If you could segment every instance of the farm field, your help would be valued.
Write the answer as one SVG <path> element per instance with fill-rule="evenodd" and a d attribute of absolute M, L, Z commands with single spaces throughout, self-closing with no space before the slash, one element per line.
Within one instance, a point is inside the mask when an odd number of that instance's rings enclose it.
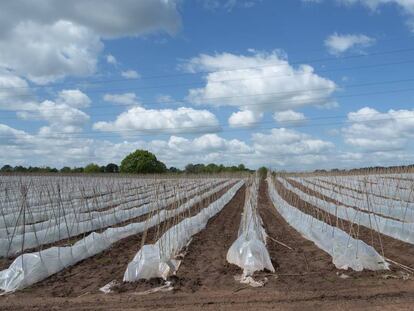
<path fill-rule="evenodd" d="M 289 309 L 410 309 L 414 302 L 414 175 L 409 173 L 381 174 L 321 174 L 293 175 L 272 173 L 261 179 L 258 175 L 198 177 L 110 177 L 10 175 L 0 176 L 0 268 L 1 310 L 29 309 L 162 309 L 191 310 L 200 308 L 209 310 L 226 309 L 273 309 L 278 307 Z"/>

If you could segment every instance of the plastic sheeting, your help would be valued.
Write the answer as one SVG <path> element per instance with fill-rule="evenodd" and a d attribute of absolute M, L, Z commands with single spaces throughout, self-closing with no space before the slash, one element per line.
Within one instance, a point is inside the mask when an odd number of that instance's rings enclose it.
<path fill-rule="evenodd" d="M 344 206 L 334 204 L 310 195 L 292 186 L 285 180 L 281 178 L 277 178 L 285 187 L 295 193 L 303 200 L 318 207 L 319 208 L 341 219 L 355 223 L 389 236 L 407 243 L 414 244 L 414 223 L 406 223 L 392 219 L 382 217 L 373 213 L 365 212 Z"/>
<path fill-rule="evenodd" d="M 414 222 L 414 209 L 407 206 L 404 202 L 398 201 L 393 201 L 393 205 L 380 205 L 370 200 L 370 196 L 365 196 L 364 194 L 356 192 L 351 194 L 346 194 L 333 190 L 333 184 L 331 189 L 326 185 L 323 186 L 316 183 L 307 181 L 306 179 L 298 178 L 292 178 L 296 181 L 311 189 L 339 202 L 345 205 L 352 206 L 365 211 L 372 212 L 388 217 L 391 217 L 407 223 Z"/>
<path fill-rule="evenodd" d="M 185 219 L 165 232 L 155 244 L 151 245 L 145 245 L 138 251 L 133 260 L 129 263 L 124 275 L 123 282 L 133 282 L 142 279 L 161 278 L 165 279 L 172 274 L 178 269 L 180 261 L 176 260 L 176 257 L 179 253 L 188 243 L 193 235 L 195 235 L 206 227 L 208 220 L 222 210 L 227 203 L 233 198 L 236 193 L 243 185 L 245 181 L 240 181 L 221 197 L 212 203 L 194 216 Z"/>
<path fill-rule="evenodd" d="M 75 264 L 80 261 L 99 253 L 108 248 L 114 243 L 122 239 L 141 232 L 166 220 L 180 214 L 199 202 L 226 187 L 231 181 L 203 194 L 195 197 L 189 200 L 176 209 L 172 210 L 163 210 L 153 216 L 147 220 L 142 222 L 130 224 L 126 226 L 106 229 L 103 233 L 93 233 L 75 243 L 73 246 L 65 247 L 52 247 L 35 253 L 23 254 L 15 259 L 8 269 L 0 271 L 0 289 L 6 292 L 9 292 L 24 288 L 42 280 L 62 270 L 67 267 Z"/>
<path fill-rule="evenodd" d="M 290 205 L 280 197 L 275 188 L 272 179 L 267 178 L 269 194 L 274 205 L 277 210 L 282 216 L 292 227 L 303 235 L 307 239 L 315 243 L 321 249 L 328 253 L 332 258 L 333 264 L 339 269 L 346 269 L 350 268 L 356 271 L 362 271 L 363 269 L 374 270 L 381 270 L 388 269 L 389 265 L 382 256 L 378 254 L 376 250 L 361 240 L 352 238 L 349 234 L 339 229 L 321 221 L 309 215 Z"/>
<path fill-rule="evenodd" d="M 161 200 L 157 202 L 151 202 L 141 206 L 124 210 L 117 210 L 109 214 L 104 215 L 98 218 L 93 218 L 87 221 L 81 222 L 71 222 L 65 221 L 50 227 L 38 231 L 28 232 L 24 234 L 16 235 L 11 239 L 7 238 L 0 238 L 0 257 L 8 256 L 20 253 L 22 250 L 34 248 L 42 245 L 51 243 L 84 233 L 104 228 L 138 217 L 147 213 L 161 209 L 183 198 L 187 198 L 200 192 L 208 188 L 210 186 L 205 186 L 184 193 L 182 197 L 174 197 L 167 200 Z M 222 189 L 225 185 L 218 186 Z"/>
<path fill-rule="evenodd" d="M 268 251 L 266 247 L 266 241 L 267 235 L 263 227 L 262 220 L 257 212 L 257 200 L 259 180 L 255 179 L 248 190 L 241 221 L 239 229 L 238 237 L 229 249 L 226 258 L 229 263 L 234 264 L 243 269 L 243 276 L 245 277 L 253 275 L 255 271 L 261 271 L 266 269 L 272 272 L 275 271 L 270 259 Z"/>

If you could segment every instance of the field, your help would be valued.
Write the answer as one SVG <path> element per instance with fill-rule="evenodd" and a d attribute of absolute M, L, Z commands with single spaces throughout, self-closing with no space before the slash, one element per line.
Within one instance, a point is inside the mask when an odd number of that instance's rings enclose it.
<path fill-rule="evenodd" d="M 30 309 L 164 309 L 191 310 L 200 308 L 209 310 L 228 309 L 339 309 L 410 309 L 414 302 L 414 174 L 396 172 L 368 174 L 268 174 L 265 179 L 258 176 L 200 176 L 192 177 L 62 176 L 8 175 L 0 176 L 0 304 L 1 310 Z"/>

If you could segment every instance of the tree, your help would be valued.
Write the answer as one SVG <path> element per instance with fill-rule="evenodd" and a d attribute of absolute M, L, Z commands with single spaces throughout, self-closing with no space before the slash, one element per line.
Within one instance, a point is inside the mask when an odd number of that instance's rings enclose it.
<path fill-rule="evenodd" d="M 180 169 L 179 169 L 175 167 L 171 167 L 168 169 L 170 173 L 180 173 L 181 172 Z"/>
<path fill-rule="evenodd" d="M 156 173 L 163 173 L 167 171 L 166 165 L 158 160 L 155 155 L 148 151 L 144 150 L 139 150 L 139 149 L 134 152 L 129 154 L 122 160 L 120 169 L 121 173 L 135 173 L 139 174 Z"/>
<path fill-rule="evenodd" d="M 266 178 L 267 174 L 267 170 L 268 171 L 266 167 L 260 167 L 258 170 L 259 177 L 263 179 Z"/>
<path fill-rule="evenodd" d="M 110 163 L 106 165 L 105 169 L 105 173 L 119 173 L 119 169 L 118 165 L 113 163 Z"/>
<path fill-rule="evenodd" d="M 84 172 L 84 168 L 82 167 L 74 167 L 72 170 L 73 173 L 82 173 Z"/>
<path fill-rule="evenodd" d="M 9 165 L 4 165 L 0 170 L 2 172 L 13 172 L 13 167 Z"/>
<path fill-rule="evenodd" d="M 100 171 L 100 166 L 94 163 L 91 163 L 86 166 L 85 165 L 84 172 L 87 173 L 99 173 Z"/>
<path fill-rule="evenodd" d="M 64 167 L 59 171 L 62 173 L 70 173 L 72 171 L 70 167 L 64 166 L 66 167 Z"/>
<path fill-rule="evenodd" d="M 239 164 L 238 166 L 238 170 L 241 171 L 246 171 L 246 168 L 244 164 Z"/>

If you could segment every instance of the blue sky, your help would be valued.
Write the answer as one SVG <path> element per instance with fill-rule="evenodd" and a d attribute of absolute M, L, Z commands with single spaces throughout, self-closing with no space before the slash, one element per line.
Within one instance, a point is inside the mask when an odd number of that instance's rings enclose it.
<path fill-rule="evenodd" d="M 92 162 L 103 164 L 110 162 L 119 163 L 126 154 L 138 148 L 151 150 L 169 166 L 183 167 L 187 163 L 204 163 L 245 164 L 253 168 L 263 165 L 278 169 L 300 170 L 414 163 L 414 78 L 412 74 L 414 66 L 414 0 L 284 0 L 279 1 L 261 0 L 175 0 L 73 1 L 66 3 L 50 0 L 38 1 L 18 0 L 0 4 L 0 164 L 22 165 L 79 166 Z"/>

